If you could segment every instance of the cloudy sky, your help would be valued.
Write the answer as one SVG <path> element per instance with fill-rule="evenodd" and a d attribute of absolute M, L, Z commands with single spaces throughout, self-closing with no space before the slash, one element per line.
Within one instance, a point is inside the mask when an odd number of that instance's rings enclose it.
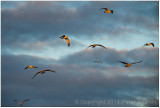
<path fill-rule="evenodd" d="M 159 96 L 159 42 L 159 2 L 155 1 L 122 1 L 73 1 L 50 1 L 46 2 L 42 1 L 25 1 L 21 2 L 9 1 L 10 2 L 4 1 L 1 4 L 1 23 L 2 31 L 1 36 L 2 51 L 1 55 L 2 59 L 2 89 L 1 87 L 2 95 L 2 106 L 18 106 L 18 104 L 12 100 L 18 99 L 17 100 L 29 99 L 31 100 L 23 104 L 25 106 L 78 106 L 158 106 Z M 58 73 L 51 73 L 39 74 L 33 80 L 31 79 L 35 73 L 44 69 L 51 69 L 56 71 Z M 137 62 L 143 60 L 143 63 L 136 64 L 131 67 L 125 68 L 124 65 L 116 60 L 124 61 L 130 63 Z M 68 48 L 66 41 L 58 38 L 64 34 L 68 36 L 71 42 L 71 46 Z M 101 44 L 108 48 L 106 49 L 99 47 L 85 49 L 92 44 Z M 112 14 L 105 14 L 101 8 L 107 8 L 115 12 Z M 40 68 L 23 70 L 27 65 L 33 65 Z M 146 47 L 141 47 L 146 43 L 152 43 L 156 44 L 154 48 L 150 46 Z M 102 64 L 95 63 L 94 60 L 99 60 L 103 62 Z"/>

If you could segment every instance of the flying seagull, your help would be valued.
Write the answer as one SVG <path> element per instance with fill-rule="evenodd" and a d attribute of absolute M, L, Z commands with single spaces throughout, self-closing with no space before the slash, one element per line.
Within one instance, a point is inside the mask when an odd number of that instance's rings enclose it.
<path fill-rule="evenodd" d="M 67 38 L 69 37 L 64 35 L 59 38 L 64 39 L 67 41 L 68 45 L 69 48 L 70 44 L 70 40 Z"/>
<path fill-rule="evenodd" d="M 95 48 L 96 46 L 100 46 L 106 49 L 107 49 L 107 48 L 100 44 L 92 44 L 94 45 L 90 45 L 88 48 L 90 47 Z"/>
<path fill-rule="evenodd" d="M 28 68 L 39 68 L 31 65 L 26 67 L 25 68 L 24 70 Z"/>
<path fill-rule="evenodd" d="M 19 102 L 18 100 L 13 100 L 15 101 L 21 106 L 22 106 L 24 102 L 29 101 L 29 99 L 25 100 L 21 101 L 23 102 Z"/>
<path fill-rule="evenodd" d="M 117 61 L 122 63 L 125 64 L 125 67 L 129 67 L 133 65 L 131 64 L 141 63 L 143 61 L 132 63 L 128 63 L 121 61 Z"/>
<path fill-rule="evenodd" d="M 144 46 L 148 46 L 152 45 L 154 48 L 154 43 L 147 43 L 145 44 L 144 45 Z"/>
<path fill-rule="evenodd" d="M 108 10 L 108 8 L 102 8 L 100 9 L 105 9 L 104 13 L 109 13 L 113 14 L 113 10 Z"/>
<path fill-rule="evenodd" d="M 45 73 L 45 71 L 55 72 L 56 74 L 56 72 L 51 70 L 45 69 L 47 70 L 43 70 L 38 72 L 34 75 L 32 79 L 37 75 L 40 73 L 43 74 Z"/>
<path fill-rule="evenodd" d="M 97 63 L 103 63 L 100 61 L 93 61 Z"/>

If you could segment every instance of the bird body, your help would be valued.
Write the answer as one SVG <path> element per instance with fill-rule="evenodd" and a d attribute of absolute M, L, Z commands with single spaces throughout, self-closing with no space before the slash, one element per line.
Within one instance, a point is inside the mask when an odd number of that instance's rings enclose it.
<path fill-rule="evenodd" d="M 145 44 L 144 45 L 144 46 L 148 46 L 152 45 L 154 48 L 154 43 L 147 43 Z"/>
<path fill-rule="evenodd" d="M 29 101 L 29 99 L 25 100 L 21 101 L 23 102 L 19 102 L 18 100 L 13 100 L 15 101 L 21 106 L 22 106 L 24 102 Z"/>
<path fill-rule="evenodd" d="M 125 67 L 129 67 L 133 65 L 131 64 L 129 64 L 129 63 L 125 65 Z"/>
<path fill-rule="evenodd" d="M 28 68 L 38 68 L 38 67 L 32 65 L 25 67 L 25 69 L 24 70 Z"/>
<path fill-rule="evenodd" d="M 59 38 L 64 39 L 67 41 L 68 45 L 69 48 L 70 44 L 70 40 L 67 38 L 69 37 L 64 35 Z"/>
<path fill-rule="evenodd" d="M 122 63 L 125 64 L 125 67 L 129 67 L 133 65 L 131 64 L 141 63 L 143 61 L 132 63 L 128 63 L 121 61 L 117 61 Z"/>
<path fill-rule="evenodd" d="M 107 48 L 100 44 L 92 44 L 94 45 L 90 45 L 88 48 L 90 47 L 95 48 L 96 46 L 100 46 L 106 49 L 107 49 Z"/>
<path fill-rule="evenodd" d="M 100 61 L 93 61 L 97 63 L 103 63 Z"/>
<path fill-rule="evenodd" d="M 100 9 L 105 9 L 104 13 L 109 13 L 113 14 L 113 10 L 108 10 L 108 8 L 102 8 Z"/>
<path fill-rule="evenodd" d="M 32 79 L 37 75 L 40 73 L 43 74 L 46 72 L 44 71 L 56 72 L 48 69 L 45 70 L 43 70 L 36 73 L 32 78 Z"/>

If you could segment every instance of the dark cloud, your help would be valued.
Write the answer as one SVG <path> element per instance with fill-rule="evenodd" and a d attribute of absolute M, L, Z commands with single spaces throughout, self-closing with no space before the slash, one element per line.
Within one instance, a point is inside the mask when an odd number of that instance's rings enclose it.
<path fill-rule="evenodd" d="M 143 62 L 142 64 L 146 66 L 147 65 L 158 66 L 159 63 L 158 62 L 159 55 L 158 50 L 160 48 L 156 48 L 150 47 L 151 48 L 143 47 L 136 48 L 132 50 L 118 50 L 111 48 L 106 49 L 99 47 L 101 48 L 96 47 L 98 48 L 89 48 L 80 52 L 76 53 L 72 55 L 69 55 L 63 59 L 61 59 L 62 62 L 73 63 L 77 63 L 77 60 L 79 64 L 88 63 L 83 61 L 94 61 L 99 59 L 100 60 L 109 65 L 117 64 L 117 61 L 124 61 L 130 63 L 137 61 L 139 61 L 143 60 Z M 75 58 L 76 59 L 71 59 L 71 58 Z"/>
<path fill-rule="evenodd" d="M 2 6 L 2 63 L 2 106 L 18 106 L 18 104 L 12 100 L 16 99 L 21 100 L 30 98 L 30 101 L 24 103 L 24 106 L 53 106 L 123 106 L 158 106 L 159 80 L 159 52 L 159 48 L 155 47 L 141 47 L 130 50 L 126 49 L 120 50 L 108 47 L 106 50 L 103 48 L 90 48 L 86 50 L 78 50 L 86 45 L 85 44 L 98 39 L 105 40 L 102 38 L 115 39 L 120 40 L 121 44 L 126 42 L 125 48 L 131 44 L 130 41 L 137 43 L 132 38 L 139 39 L 137 38 L 140 34 L 147 40 L 152 41 L 151 38 L 158 34 L 158 14 L 159 12 L 157 2 L 117 2 L 104 1 L 100 2 L 96 1 L 86 2 L 60 2 L 28 1 L 26 2 L 5 2 L 9 5 L 3 4 L 7 6 Z M 105 100 L 125 100 L 121 103 L 93 104 L 86 103 L 90 101 L 102 101 Z M 33 80 L 31 79 L 35 73 L 44 69 L 51 69 L 56 71 L 57 73 L 38 74 Z M 118 60 L 131 63 L 143 60 L 143 62 L 128 68 L 125 68 Z M 59 37 L 65 34 L 68 36 L 71 41 L 71 47 L 69 49 L 65 40 L 61 40 Z M 114 10 L 114 14 L 104 14 L 103 10 L 99 10 L 105 7 Z M 49 52 L 55 58 L 56 54 L 61 54 L 60 59 L 47 58 Z M 38 69 L 23 69 L 30 64 L 39 67 Z M 94 63 L 95 60 L 100 60 L 104 63 L 100 64 Z M 78 100 L 83 103 L 76 104 L 74 100 Z M 26 52 L 32 52 L 31 55 L 27 55 Z M 44 56 L 37 56 L 43 52 Z M 157 103 L 150 103 L 149 99 Z M 71 51 L 77 48 L 76 52 Z M 18 51 L 22 53 L 19 54 L 15 53 Z M 135 102 L 137 103 L 129 103 L 129 101 Z M 8 5 L 13 8 L 7 8 Z M 104 35 L 106 37 L 100 37 Z"/>
<path fill-rule="evenodd" d="M 60 35 L 65 34 L 74 35 L 72 36 L 76 37 L 80 35 L 89 38 L 93 36 L 96 36 L 100 34 L 117 35 L 123 35 L 124 32 L 129 33 L 144 33 L 138 28 L 145 29 L 145 32 L 152 30 L 158 30 L 158 25 L 157 21 L 151 19 L 154 18 L 158 18 L 157 13 L 155 13 L 154 9 L 158 9 L 158 6 L 153 4 L 156 2 L 88 2 L 85 4 L 78 7 L 78 4 L 73 2 L 63 2 L 61 3 L 72 4 L 70 8 L 66 8 L 58 2 L 44 2 L 42 1 L 38 2 L 28 1 L 30 2 L 25 2 L 21 5 L 17 6 L 16 8 L 10 9 L 2 9 L 2 44 L 16 42 L 27 42 L 37 40 L 46 40 L 53 39 Z M 102 10 L 99 9 L 103 7 L 107 7 L 111 9 L 115 9 L 115 14 L 111 15 L 112 14 L 104 14 Z M 117 34 L 113 33 L 118 30 Z M 157 25 L 155 29 L 155 24 Z"/>
<path fill-rule="evenodd" d="M 144 101 L 151 99 L 157 99 L 158 89 L 158 52 L 158 48 L 138 48 L 131 51 L 125 50 L 126 51 L 117 50 L 109 48 L 106 50 L 98 48 L 87 51 L 87 56 L 82 56 L 80 52 L 70 56 L 67 56 L 61 60 L 45 59 L 40 57 L 23 55 L 2 55 L 2 106 L 17 106 L 17 103 L 14 102 L 13 99 L 19 99 L 30 98 L 31 100 L 23 105 L 25 106 L 139 106 L 138 102 L 143 106 L 155 106 L 158 104 L 139 102 L 140 99 Z M 126 59 L 130 58 L 129 61 L 132 61 L 134 56 L 139 58 L 142 57 L 146 60 L 142 63 L 129 68 L 130 72 L 123 72 L 123 70 L 127 70 L 121 64 L 115 61 L 114 56 L 117 59 Z M 76 104 L 73 102 L 76 100 L 83 101 L 96 100 L 94 101 L 109 100 L 115 100 L 136 101 L 136 104 L 128 103 L 123 103 L 119 104 L 115 103 L 105 104 L 84 104 L 86 103 Z M 91 60 L 87 58 L 90 56 L 94 58 L 97 56 L 93 56 L 99 53 L 105 61 L 104 64 L 93 64 Z M 41 69 L 53 69 L 58 73 L 47 73 L 43 75 L 37 75 L 33 80 L 31 79 L 34 74 Z M 31 69 L 23 70 L 25 66 L 29 65 L 30 64 L 40 67 L 39 69 Z M 104 57 L 101 53 L 105 51 Z M 149 60 L 152 60 L 152 63 L 149 63 Z M 150 64 L 151 67 L 147 68 Z M 156 70 L 152 70 L 153 67 Z M 151 72 L 153 74 L 147 74 Z M 148 59 L 148 54 L 150 56 Z M 141 53 L 146 52 L 148 53 Z"/>

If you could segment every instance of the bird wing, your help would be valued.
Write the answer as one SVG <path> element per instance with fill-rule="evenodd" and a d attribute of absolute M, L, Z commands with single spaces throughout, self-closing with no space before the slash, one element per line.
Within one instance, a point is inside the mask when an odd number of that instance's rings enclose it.
<path fill-rule="evenodd" d="M 39 67 L 34 66 L 33 68 L 37 68 Z"/>
<path fill-rule="evenodd" d="M 102 47 L 106 49 L 107 49 L 107 48 L 101 45 L 100 46 Z"/>
<path fill-rule="evenodd" d="M 29 99 L 25 100 L 23 100 L 22 104 L 27 101 L 29 101 Z"/>
<path fill-rule="evenodd" d="M 24 70 L 28 68 L 28 67 L 29 66 L 25 67 L 25 69 Z"/>
<path fill-rule="evenodd" d="M 100 46 L 106 49 L 107 49 L 107 48 L 100 44 L 95 44 L 98 46 Z"/>
<path fill-rule="evenodd" d="M 84 51 L 85 51 L 90 47 L 93 45 L 89 45 Z"/>
<path fill-rule="evenodd" d="M 89 45 L 88 48 L 92 46 L 94 45 Z"/>
<path fill-rule="evenodd" d="M 65 36 L 66 35 L 63 35 L 59 38 L 63 39 Z"/>
<path fill-rule="evenodd" d="M 46 71 L 55 72 L 55 71 L 47 69 L 42 71 Z"/>
<path fill-rule="evenodd" d="M 17 100 L 13 100 L 15 101 L 20 104 L 21 103 Z"/>
<path fill-rule="evenodd" d="M 67 39 L 65 39 L 67 42 L 69 47 L 70 45 L 70 41 L 67 37 Z"/>
<path fill-rule="evenodd" d="M 108 11 L 108 8 L 102 8 L 100 9 L 106 9 L 104 10 Z"/>
<path fill-rule="evenodd" d="M 123 63 L 124 64 L 128 64 L 128 63 L 120 61 L 117 61 Z"/>
<path fill-rule="evenodd" d="M 132 63 L 131 64 L 141 63 L 142 61 L 138 62 Z"/>
<path fill-rule="evenodd" d="M 36 75 L 40 73 L 41 72 L 37 72 L 32 78 L 33 79 Z"/>
<path fill-rule="evenodd" d="M 154 48 L 154 43 L 150 43 L 151 44 Z"/>

